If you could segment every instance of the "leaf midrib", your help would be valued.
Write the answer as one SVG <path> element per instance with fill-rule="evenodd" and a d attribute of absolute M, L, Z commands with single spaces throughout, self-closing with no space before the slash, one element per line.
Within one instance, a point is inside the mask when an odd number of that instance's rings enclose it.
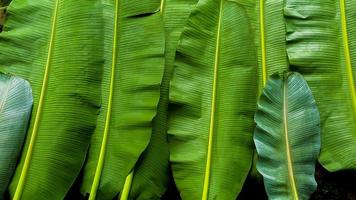
<path fill-rule="evenodd" d="M 212 88 L 211 106 L 210 115 L 209 131 L 208 142 L 207 158 L 206 162 L 206 166 L 205 170 L 203 187 L 202 200 L 207 200 L 208 198 L 209 187 L 210 179 L 211 166 L 212 152 L 213 141 L 214 127 L 215 116 L 216 104 L 217 77 L 219 60 L 220 54 L 220 41 L 221 23 L 223 4 L 223 0 L 220 0 L 219 16 L 218 20 L 218 24 L 216 42 L 216 46 L 214 62 L 214 70 Z"/>
<path fill-rule="evenodd" d="M 261 51 L 261 55 L 262 73 L 262 82 L 263 88 L 266 84 L 267 80 L 267 69 L 266 52 L 265 35 L 265 31 L 264 12 L 264 0 L 260 0 L 259 18 L 260 22 L 260 35 Z"/>
<path fill-rule="evenodd" d="M 23 192 L 24 186 L 28 173 L 36 140 L 38 134 L 39 126 L 43 110 L 44 100 L 46 94 L 48 83 L 49 72 L 51 65 L 53 48 L 56 32 L 56 26 L 58 18 L 58 9 L 60 0 L 55 0 L 54 12 L 52 18 L 52 22 L 50 39 L 48 47 L 48 51 L 45 69 L 44 76 L 42 84 L 40 96 L 33 127 L 31 134 L 30 142 L 27 151 L 24 163 L 18 183 L 15 192 L 13 200 L 19 200 Z"/>
<path fill-rule="evenodd" d="M 163 18 L 164 9 L 165 3 L 166 0 L 161 0 L 160 5 L 160 12 Z"/>
<path fill-rule="evenodd" d="M 287 160 L 287 164 L 289 180 L 292 192 L 292 196 L 294 200 L 298 200 L 299 199 L 296 186 L 295 181 L 292 163 L 291 152 L 289 142 L 288 123 L 288 75 L 286 74 L 284 75 L 283 90 L 283 130 L 285 138 L 285 143 Z"/>
<path fill-rule="evenodd" d="M 112 54 L 111 72 L 109 89 L 108 104 L 105 120 L 102 142 L 99 155 L 98 162 L 95 173 L 93 182 L 90 193 L 89 200 L 95 200 L 96 195 L 99 185 L 102 172 L 104 163 L 107 146 L 109 129 L 111 118 L 112 109 L 113 97 L 114 89 L 115 75 L 117 55 L 117 51 L 118 31 L 118 26 L 119 4 L 119 0 L 115 0 L 115 12 L 113 41 Z"/>
<path fill-rule="evenodd" d="M 346 9 L 345 0 L 340 0 L 340 9 L 341 23 L 342 29 L 343 45 L 344 49 L 345 61 L 348 79 L 349 92 L 350 92 L 354 117 L 356 117 L 356 95 L 355 91 L 353 73 L 351 59 L 349 46 L 349 42 L 347 28 Z"/>

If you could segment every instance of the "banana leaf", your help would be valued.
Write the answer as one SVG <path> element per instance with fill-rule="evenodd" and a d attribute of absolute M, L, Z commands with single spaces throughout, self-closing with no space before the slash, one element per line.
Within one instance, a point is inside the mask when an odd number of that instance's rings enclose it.
<path fill-rule="evenodd" d="M 31 88 L 28 82 L 20 78 L 7 75 L 0 73 L 0 199 L 5 198 L 4 193 L 10 181 L 16 166 L 17 162 L 25 137 L 33 103 L 32 92 Z"/>
<path fill-rule="evenodd" d="M 354 41 L 356 40 L 356 22 L 351 10 L 355 10 L 356 2 L 350 0 L 346 1 L 320 0 L 313 1 L 303 0 L 286 0 L 285 11 L 287 30 L 287 47 L 291 70 L 300 72 L 308 82 L 312 91 L 315 96 L 321 115 L 322 139 L 322 147 L 319 159 L 320 163 L 329 171 L 335 171 L 347 169 L 356 169 L 356 157 L 351 155 L 356 155 L 356 110 L 355 83 L 356 45 Z"/>
<path fill-rule="evenodd" d="M 22 199 L 50 200 L 63 199 L 76 178 L 84 162 L 90 139 L 96 124 L 96 120 L 100 105 L 100 89 L 102 62 L 102 15 L 100 2 L 96 1 L 78 0 L 55 1 L 43 0 L 18 0 L 11 3 L 8 9 L 4 30 L 0 35 L 0 71 L 18 76 L 29 81 L 32 88 L 34 103 L 31 119 L 20 161 L 9 188 L 11 199 L 17 200 Z"/>
<path fill-rule="evenodd" d="M 152 120 L 155 115 L 159 97 L 160 82 L 162 78 L 164 63 L 164 31 L 159 10 L 159 0 L 102 0 L 104 16 L 104 31 L 105 58 L 102 91 L 102 107 L 98 119 L 97 127 L 93 135 L 84 172 L 84 177 L 81 189 L 81 193 L 85 196 L 89 194 L 89 199 L 112 199 L 120 193 L 122 199 L 126 199 L 131 186 L 134 172 L 130 173 L 133 169 L 142 152 L 146 149 L 151 137 L 152 125 Z"/>
<path fill-rule="evenodd" d="M 316 190 L 316 182 L 314 176 L 316 163 L 320 149 L 320 119 L 318 110 L 313 96 L 306 82 L 300 74 L 296 73 L 285 73 L 282 79 L 278 74 L 272 75 L 267 83 L 258 103 L 258 109 L 255 115 L 255 121 L 257 125 L 254 134 L 254 139 L 258 155 L 257 169 L 263 175 L 266 190 L 270 199 L 278 200 L 293 199 L 309 199 L 311 194 Z"/>
<path fill-rule="evenodd" d="M 248 19 L 242 5 L 237 2 L 231 1 L 201 0 L 193 10 L 181 35 L 176 54 L 173 77 L 171 82 L 170 91 L 171 111 L 168 134 L 170 149 L 170 158 L 174 179 L 182 199 L 236 199 L 251 166 L 253 148 L 252 135 L 254 123 L 253 116 L 257 94 L 257 61 Z"/>
<path fill-rule="evenodd" d="M 156 115 L 153 122 L 153 129 L 150 143 L 137 164 L 135 170 L 130 198 L 139 200 L 154 199 L 159 199 L 167 189 L 167 185 L 170 177 L 169 164 L 169 152 L 167 140 L 167 127 L 169 96 L 169 82 L 171 79 L 176 49 L 180 35 L 191 10 L 197 2 L 197 0 L 188 0 L 184 1 L 170 0 L 162 0 L 160 12 L 163 18 L 166 36 L 165 55 L 165 67 L 164 74 L 161 85 L 160 99 Z"/>

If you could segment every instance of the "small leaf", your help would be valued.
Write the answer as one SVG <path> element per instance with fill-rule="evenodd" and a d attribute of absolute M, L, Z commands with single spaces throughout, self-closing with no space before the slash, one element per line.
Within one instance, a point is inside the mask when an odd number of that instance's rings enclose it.
<path fill-rule="evenodd" d="M 0 73 L 0 198 L 1 200 L 15 169 L 17 160 L 21 149 L 27 129 L 29 119 L 33 102 L 31 87 L 28 82 L 20 78 L 10 76 Z"/>
<path fill-rule="evenodd" d="M 259 157 L 257 165 L 257 169 L 263 176 L 266 190 L 270 199 L 308 199 L 317 187 L 314 177 L 315 165 L 320 149 L 320 129 L 319 125 L 320 121 L 319 114 L 314 98 L 306 82 L 300 74 L 296 73 L 285 73 L 283 79 L 277 74 L 272 75 L 261 95 L 258 105 L 258 110 L 255 116 L 255 121 L 257 125 L 254 136 L 254 140 Z"/>

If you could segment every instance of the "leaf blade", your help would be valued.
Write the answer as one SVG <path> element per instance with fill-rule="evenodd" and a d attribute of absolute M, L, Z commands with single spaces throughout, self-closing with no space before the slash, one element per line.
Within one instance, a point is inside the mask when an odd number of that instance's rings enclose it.
<path fill-rule="evenodd" d="M 21 198 L 30 199 L 63 199 L 76 178 L 84 162 L 90 138 L 95 126 L 96 118 L 100 105 L 100 89 L 102 56 L 101 51 L 101 28 L 90 30 L 90 25 L 101 27 L 101 17 L 93 18 L 92 15 L 101 16 L 101 10 L 96 1 L 58 1 L 58 20 L 55 26 L 55 37 L 51 40 L 52 19 L 56 2 L 47 0 L 31 1 L 13 1 L 8 8 L 8 17 L 4 29 L 1 34 L 0 57 L 1 63 L 0 70 L 23 78 L 29 81 L 32 87 L 34 99 L 34 108 L 31 115 L 36 116 L 42 89 L 47 90 L 43 96 L 42 113 L 38 121 L 38 130 L 37 136 L 33 143 L 33 150 Z M 34 128 L 35 117 L 32 117 L 21 159 L 9 188 L 11 199 L 14 197 L 24 165 L 25 156 L 28 151 Z M 47 62 L 50 66 L 47 87 L 42 87 Z M 50 41 L 52 41 L 53 50 L 48 60 Z M 76 6 L 81 6 L 81 10 L 75 10 Z M 37 20 L 28 20 L 29 17 Z"/>
<path fill-rule="evenodd" d="M 173 76 L 170 89 L 170 98 L 172 105 L 168 134 L 173 175 L 182 199 L 236 199 L 250 168 L 252 155 L 252 139 L 251 134 L 253 124 L 252 118 L 256 93 L 246 91 L 256 91 L 257 83 L 250 81 L 256 79 L 257 75 L 256 63 L 252 39 L 249 33 L 250 27 L 243 7 L 239 2 L 225 1 L 215 1 L 205 0 L 198 3 L 191 13 L 180 39 L 177 50 Z M 209 131 L 211 116 L 212 97 L 216 51 L 218 23 L 220 4 L 222 4 L 222 18 L 219 57 L 216 90 L 216 117 L 214 121 L 214 132 L 212 142 L 212 151 L 209 190 L 207 197 L 203 196 L 205 174 L 207 158 Z M 239 87 L 232 83 L 239 79 Z M 232 24 L 241 24 L 240 29 Z M 226 178 L 226 173 L 234 175 Z M 232 151 L 228 154 L 222 154 L 226 151 Z M 242 99 L 249 99 L 252 101 L 242 101 Z M 238 162 L 235 157 L 241 158 Z M 225 166 L 233 166 L 229 169 Z"/>

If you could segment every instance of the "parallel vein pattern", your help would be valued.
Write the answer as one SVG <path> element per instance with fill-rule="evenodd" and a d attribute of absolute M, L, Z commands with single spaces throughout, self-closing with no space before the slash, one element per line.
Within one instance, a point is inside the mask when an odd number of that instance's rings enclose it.
<path fill-rule="evenodd" d="M 253 39 L 250 33 L 250 27 L 246 11 L 241 3 L 230 1 L 201 0 L 191 13 L 178 44 L 173 76 L 170 89 L 170 99 L 172 103 L 168 134 L 170 149 L 170 156 L 175 182 L 183 199 L 236 199 L 250 168 L 252 156 L 252 142 L 251 133 L 253 126 L 252 117 L 255 107 L 254 103 L 256 95 L 257 82 L 253 82 L 257 77 L 257 72 Z"/>
<path fill-rule="evenodd" d="M 356 155 L 356 116 L 354 110 L 354 99 L 355 91 L 354 86 L 355 66 L 350 65 L 356 61 L 356 56 L 351 57 L 356 51 L 355 32 L 356 34 L 356 21 L 352 15 L 347 12 L 348 8 L 351 10 L 356 8 L 356 2 L 352 1 L 316 0 L 317 1 L 299 0 L 287 0 L 284 11 L 286 16 L 287 38 L 287 51 L 291 70 L 300 72 L 304 76 L 315 96 L 321 115 L 322 139 L 323 147 L 319 159 L 320 163 L 329 171 L 336 171 L 346 169 L 356 169 L 356 158 L 348 155 Z"/>
<path fill-rule="evenodd" d="M 268 0 L 237 0 L 246 8 L 248 17 L 252 25 L 252 33 L 254 36 L 254 41 L 258 56 L 259 88 L 259 93 L 261 93 L 263 88 L 267 81 L 269 75 L 274 73 L 283 71 L 288 69 L 285 39 L 285 25 L 283 9 L 284 5 L 284 1 Z"/>
<path fill-rule="evenodd" d="M 133 171 L 138 160 L 150 141 L 152 128 L 152 120 L 156 113 L 156 109 L 159 98 L 159 89 L 163 71 L 164 62 L 164 33 L 159 10 L 160 0 L 102 0 L 102 7 L 104 15 L 104 70 L 102 88 L 102 107 L 99 115 L 96 129 L 93 135 L 86 165 L 84 171 L 84 177 L 81 189 L 83 196 L 89 195 L 91 199 L 112 199 L 118 196 L 122 199 L 129 199 L 129 193 L 133 184 L 132 179 L 135 173 Z"/>
<path fill-rule="evenodd" d="M 154 199 L 159 199 L 166 191 L 170 176 L 169 155 L 169 149 L 167 141 L 167 136 L 169 92 L 169 83 L 171 79 L 176 49 L 180 35 L 183 29 L 189 15 L 198 0 L 187 0 L 183 1 L 169 0 L 161 0 L 161 5 L 162 7 L 160 11 L 164 21 L 166 45 L 165 46 L 165 68 L 160 89 L 160 98 L 157 110 L 157 114 L 153 121 L 153 128 L 150 143 L 135 167 L 135 173 L 133 179 L 133 184 L 130 193 L 131 198 L 139 200 Z"/>

